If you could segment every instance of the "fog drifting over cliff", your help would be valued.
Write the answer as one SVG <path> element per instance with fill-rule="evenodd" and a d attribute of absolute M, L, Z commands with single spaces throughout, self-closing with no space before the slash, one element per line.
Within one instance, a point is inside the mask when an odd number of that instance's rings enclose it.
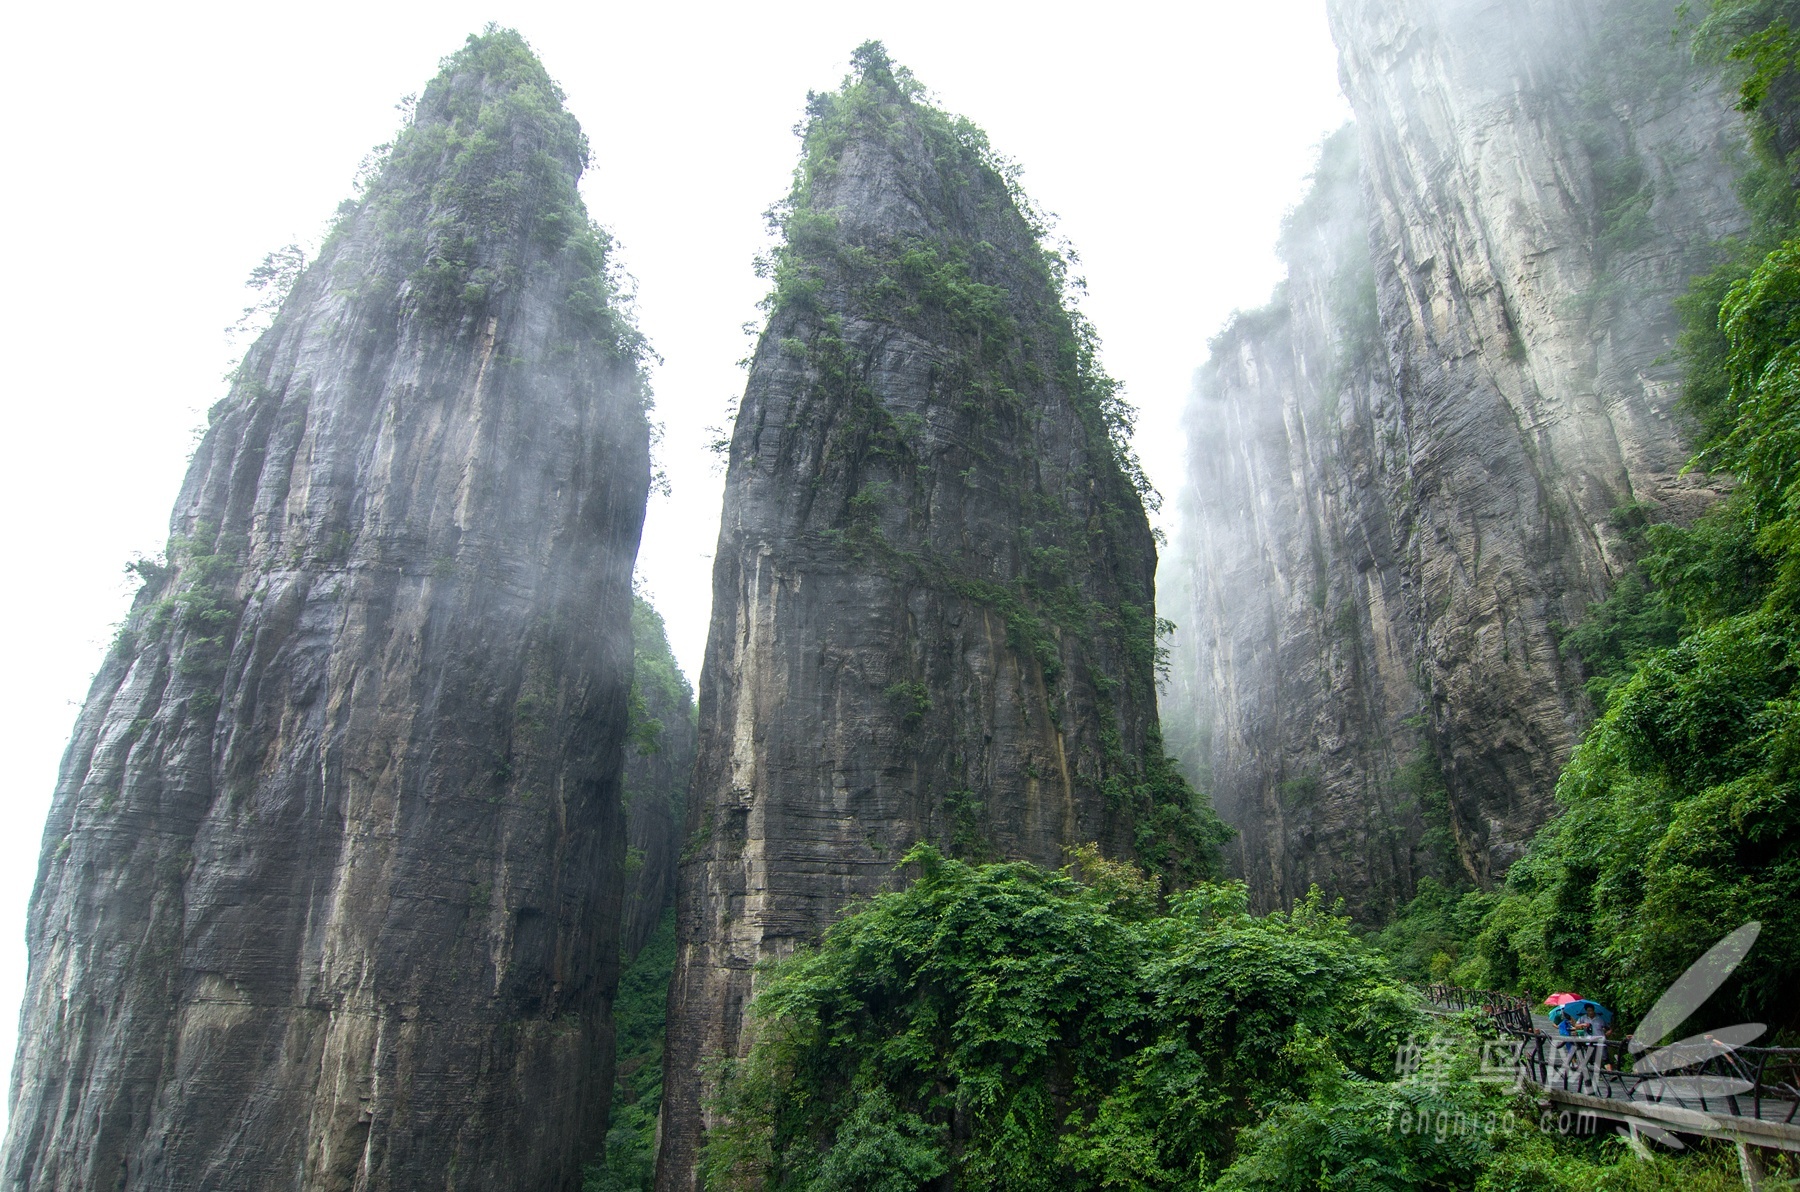
<path fill-rule="evenodd" d="M 241 280 L 266 252 L 293 241 L 314 249 L 365 148 L 390 139 L 401 117 L 389 107 L 430 74 L 436 59 L 490 20 L 519 28 L 533 43 L 593 142 L 585 199 L 618 238 L 622 262 L 638 279 L 639 322 L 663 361 L 653 375 L 670 495 L 652 498 L 638 574 L 664 614 L 682 667 L 695 674 L 704 642 L 721 478 L 708 444 L 744 383 L 745 331 L 764 288 L 750 262 L 769 242 L 762 212 L 786 191 L 805 91 L 836 86 L 857 43 L 879 37 L 954 109 L 978 119 L 1081 254 L 1108 366 L 1140 408 L 1139 452 L 1166 494 L 1180 487 L 1179 412 L 1206 339 L 1232 308 L 1257 303 L 1281 271 L 1272 250 L 1281 213 L 1297 199 L 1320 138 L 1346 116 L 1321 1 L 1288 0 L 1264 5 L 1132 6 L 1099 10 L 1020 5 L 919 4 L 883 13 L 806 3 L 774 11 L 740 7 L 444 3 L 430 7 L 328 4 L 280 8 L 33 10 L 18 20 L 17 42 L 42 48 L 4 81 L 13 110 L 39 113 L 16 130 L 20 174 L 4 200 L 12 227 L 32 230 L 16 247 L 4 318 L 21 351 L 10 376 L 13 453 L 3 476 L 13 516 L 7 608 L 15 645 L 3 719 L 12 770 L 0 910 L 9 942 L 0 955 L 0 1053 L 9 1054 L 24 961 L 19 929 L 58 759 L 80 698 L 129 599 L 124 561 L 160 550 L 186 457 L 236 350 L 222 332 L 248 301 Z"/>

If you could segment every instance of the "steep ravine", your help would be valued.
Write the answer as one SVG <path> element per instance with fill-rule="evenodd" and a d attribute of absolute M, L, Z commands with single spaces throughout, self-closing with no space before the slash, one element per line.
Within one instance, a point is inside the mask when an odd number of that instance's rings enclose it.
<path fill-rule="evenodd" d="M 1221 816 L 1241 831 L 1232 853 L 1262 906 L 1286 904 L 1316 880 L 1374 916 L 1407 896 L 1419 874 L 1442 870 L 1485 885 L 1498 879 L 1552 809 L 1553 782 L 1590 715 L 1579 662 L 1558 640 L 1630 560 L 1621 515 L 1685 518 L 1711 498 L 1698 476 L 1680 474 L 1690 448 L 1673 390 L 1674 302 L 1716 241 L 1745 227 L 1733 183 L 1742 148 L 1741 119 L 1670 38 L 1676 6 L 1611 0 L 1334 0 L 1329 9 L 1355 129 L 1335 139 L 1283 245 L 1290 278 L 1269 309 L 1241 316 L 1216 342 L 1189 409 L 1191 463 L 1174 557 L 1163 573 L 1165 605 L 1181 627 L 1165 715 L 1188 763 L 1205 773 Z"/>
<path fill-rule="evenodd" d="M 900 858 L 918 841 L 964 857 L 1062 864 L 1065 847 L 1088 841 L 1179 875 L 1192 872 L 1208 841 L 1187 789 L 1163 759 L 1154 702 L 1153 542 L 1140 499 L 1108 425 L 1118 407 L 1059 291 L 1059 270 L 976 129 L 927 105 L 913 80 L 870 44 L 841 92 L 812 98 L 794 194 L 781 212 L 786 241 L 769 262 L 774 289 L 730 446 L 711 631 L 699 692 L 700 740 L 681 889 L 658 1188 L 694 1189 L 712 1065 L 739 1053 L 756 964 L 816 938 L 852 900 L 901 884 Z"/>
<path fill-rule="evenodd" d="M 4 1177 L 8 1189 L 571 1189 L 599 1145 L 612 1078 L 610 999 L 618 968 L 627 876 L 626 820 L 620 790 L 632 663 L 631 578 L 650 474 L 640 341 L 615 305 L 604 236 L 591 226 L 575 190 L 587 144 L 542 67 L 515 33 L 491 30 L 445 62 L 368 188 L 352 201 L 213 411 L 173 513 L 167 561 L 139 566 L 145 583 L 81 713 L 61 770 L 29 918 L 30 967 Z"/>
<path fill-rule="evenodd" d="M 628 966 L 654 933 L 674 901 L 679 854 L 682 846 L 686 804 L 696 749 L 695 711 L 691 687 L 673 657 L 662 617 L 647 599 L 635 597 L 632 619 L 634 669 L 623 779 L 627 829 L 627 884 L 621 947 L 623 961 Z"/>

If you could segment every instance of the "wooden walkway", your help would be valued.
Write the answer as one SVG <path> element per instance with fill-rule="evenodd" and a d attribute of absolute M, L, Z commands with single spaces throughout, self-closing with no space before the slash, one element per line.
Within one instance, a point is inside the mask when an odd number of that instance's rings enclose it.
<path fill-rule="evenodd" d="M 1522 1087 L 1537 1093 L 1544 1108 L 1572 1112 L 1575 1129 L 1600 1118 L 1625 1124 L 1635 1135 L 1689 1134 L 1738 1143 L 1747 1181 L 1754 1186 L 1756 1162 L 1746 1147 L 1765 1147 L 1800 1153 L 1800 1049 L 1739 1047 L 1718 1043 L 1633 1053 L 1628 1040 L 1563 1037 L 1520 996 L 1440 985 L 1429 987 L 1427 997 L 1442 1012 L 1481 1008 L 1512 1043 L 1511 1063 Z"/>
<path fill-rule="evenodd" d="M 1549 1101 L 1645 1131 L 1686 1133 L 1800 1153 L 1800 1104 L 1789 1089 L 1758 1088 L 1746 1069 L 1733 1076 L 1708 1073 L 1641 1074 L 1608 1068 L 1607 1062 L 1623 1058 L 1611 1049 L 1554 1035 L 1520 1039 L 1523 1083 Z"/>

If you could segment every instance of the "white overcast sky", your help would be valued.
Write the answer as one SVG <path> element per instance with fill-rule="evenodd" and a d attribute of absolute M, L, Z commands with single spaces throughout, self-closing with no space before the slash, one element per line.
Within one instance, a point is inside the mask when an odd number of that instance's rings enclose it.
<path fill-rule="evenodd" d="M 857 43 L 877 37 L 951 110 L 968 115 L 1025 168 L 1024 185 L 1081 253 L 1106 364 L 1140 408 L 1139 451 L 1165 493 L 1179 489 L 1179 412 L 1208 339 L 1233 308 L 1263 303 L 1280 270 L 1271 250 L 1281 216 L 1298 198 L 1321 137 L 1347 119 L 1321 0 L 1189 0 L 1185 3 L 742 3 L 712 6 L 681 3 L 313 0 L 220 6 L 31 4 L 12 9 L 4 74 L 10 164 L 0 190 L 9 265 L 0 305 L 11 356 L 0 374 L 7 431 L 0 480 L 8 579 L 0 588 L 7 681 L 0 693 L 0 731 L 9 787 L 0 803 L 0 1062 L 10 1062 L 24 966 L 23 919 L 56 767 L 80 700 L 130 596 L 121 568 L 130 556 L 159 550 L 187 457 L 233 352 L 223 331 L 245 304 L 244 278 L 266 251 L 294 240 L 313 248 L 365 153 L 397 128 L 396 101 L 421 89 L 441 58 L 490 20 L 521 29 L 561 84 L 594 149 L 583 192 L 639 283 L 639 322 L 665 362 L 654 377 L 672 497 L 653 497 L 638 568 L 692 677 L 705 641 L 721 479 L 702 443 L 744 381 L 738 365 L 762 289 L 750 262 L 767 241 L 761 213 L 787 190 L 805 92 L 837 86 Z"/>

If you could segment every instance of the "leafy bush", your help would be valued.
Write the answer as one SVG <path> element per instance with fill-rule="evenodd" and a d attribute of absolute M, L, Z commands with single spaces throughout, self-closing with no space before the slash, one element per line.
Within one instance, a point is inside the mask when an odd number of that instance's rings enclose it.
<path fill-rule="evenodd" d="M 1242 885 L 1200 885 L 1160 906 L 1157 882 L 1088 849 L 1060 873 L 1018 863 L 970 866 L 919 845 L 904 860 L 922 874 L 906 891 L 882 895 L 835 927 L 816 950 L 802 952 L 769 972 L 753 1008 L 755 1042 L 747 1059 L 727 1070 L 719 1105 L 725 1123 L 709 1137 L 704 1162 L 709 1188 L 838 1189 L 917 1188 L 947 1172 L 959 1189 L 1188 1188 L 1230 1164 L 1235 1130 L 1256 1123 L 1261 1105 L 1292 1099 L 1322 1065 L 1348 1079 L 1391 1071 L 1395 1041 L 1406 1032 L 1412 1000 L 1382 960 L 1361 946 L 1316 892 L 1288 915 L 1249 916 Z"/>
<path fill-rule="evenodd" d="M 1310 1043 L 1319 1052 L 1308 1097 L 1275 1105 L 1265 1118 L 1238 1135 L 1238 1157 L 1213 1186 L 1219 1192 L 1374 1192 L 1418 1188 L 1470 1189 L 1504 1146 L 1518 1135 L 1524 1117 L 1503 1088 L 1475 1080 L 1479 1039 L 1465 1030 L 1442 1035 L 1443 1054 L 1451 1061 L 1443 1072 L 1386 1082 L 1359 1079 L 1337 1067 L 1323 1041 L 1297 1040 L 1296 1049 Z"/>
<path fill-rule="evenodd" d="M 1474 1192 L 1738 1192 L 1745 1187 L 1734 1148 L 1729 1144 L 1701 1144 L 1688 1154 L 1633 1153 L 1620 1135 L 1608 1135 L 1599 1140 L 1582 1143 L 1535 1131 L 1524 1133 L 1497 1154 L 1481 1174 Z M 1794 1170 L 1789 1160 L 1764 1152 L 1772 1178 L 1763 1187 L 1792 1187 L 1779 1173 Z"/>
<path fill-rule="evenodd" d="M 1401 975 L 1416 982 L 1442 981 L 1450 977 L 1464 957 L 1470 943 L 1481 932 L 1499 897 L 1485 892 L 1454 890 L 1432 877 L 1421 878 L 1414 898 L 1385 928 L 1369 937 L 1369 942 L 1390 957 Z"/>
<path fill-rule="evenodd" d="M 1641 1160 L 1613 1138 L 1556 1135 L 1531 1102 L 1481 1068 L 1486 1021 L 1478 1011 L 1447 1019 L 1427 1017 L 1380 956 L 1359 942 L 1314 892 L 1290 914 L 1247 915 L 1242 885 L 1202 885 L 1164 902 L 1156 880 L 1085 847 L 1058 873 L 1022 864 L 966 865 L 921 845 L 906 858 L 920 878 L 853 911 L 820 944 L 766 970 L 752 1013 L 754 1041 L 747 1059 L 727 1067 L 703 1161 L 706 1186 L 813 1192 L 917 1192 L 928 1189 L 1172 1192 L 1380 1192 L 1417 1187 L 1493 1192 L 1551 1189 L 1721 1189 L 1736 1172 L 1730 1148 Z M 1401 1038 L 1420 1060 L 1395 1078 Z"/>

